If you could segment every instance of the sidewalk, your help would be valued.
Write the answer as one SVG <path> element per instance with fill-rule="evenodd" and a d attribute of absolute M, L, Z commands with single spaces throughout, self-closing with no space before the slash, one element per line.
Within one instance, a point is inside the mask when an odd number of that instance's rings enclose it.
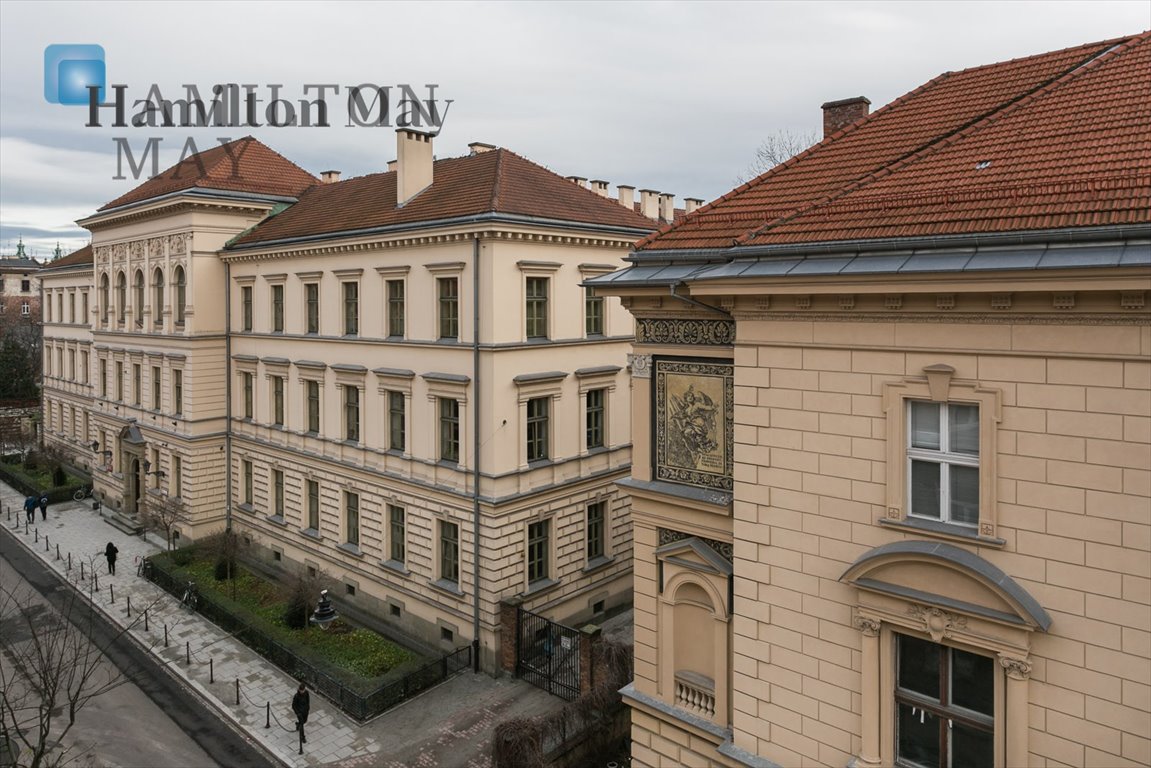
<path fill-rule="evenodd" d="M 162 548 L 144 538 L 126 535 L 105 522 L 87 501 L 50 505 L 46 522 L 36 511 L 36 520 L 25 534 L 23 495 L 0 482 L 0 524 L 26 548 L 94 600 L 95 605 L 116 624 L 129 628 L 128 635 L 178 674 L 212 708 L 289 767 L 320 766 L 400 768 L 490 768 L 488 745 L 495 724 L 510 717 L 540 714 L 563 706 L 561 700 L 518 680 L 463 673 L 436 688 L 389 711 L 362 727 L 313 691 L 304 755 L 299 755 L 290 704 L 297 682 L 199 615 L 186 613 L 174 598 L 136 574 L 136 560 L 156 553 Z M 118 546 L 117 575 L 108 576 L 103 550 L 109 540 Z M 265 726 L 270 701 L 271 728 Z M 236 680 L 239 684 L 240 704 L 236 703 Z M 148 630 L 142 613 L 147 608 Z M 163 644 L 166 626 L 169 646 Z"/>

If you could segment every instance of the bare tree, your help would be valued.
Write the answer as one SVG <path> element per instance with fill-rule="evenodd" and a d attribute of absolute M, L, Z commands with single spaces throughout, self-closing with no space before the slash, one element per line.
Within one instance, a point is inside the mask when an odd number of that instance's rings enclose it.
<path fill-rule="evenodd" d="M 757 177 L 810 147 L 819 140 L 814 130 L 802 131 L 787 130 L 779 131 L 763 140 L 756 150 L 754 158 L 744 175 L 736 177 L 737 184 L 742 184 Z"/>
<path fill-rule="evenodd" d="M 124 675 L 104 657 L 103 649 L 92 639 L 94 608 L 71 590 L 61 612 L 56 610 L 30 589 L 15 589 L 0 585 L 0 621 L 5 639 L 0 649 L 0 726 L 10 743 L 0 744 L 0 748 L 19 749 L 18 765 L 30 768 L 52 768 L 65 765 L 74 759 L 64 741 L 80 712 L 89 702 L 124 682 Z"/>
<path fill-rule="evenodd" d="M 166 494 L 154 493 L 149 493 L 143 506 L 142 523 L 145 528 L 164 535 L 168 551 L 172 549 L 172 531 L 178 525 L 188 521 L 187 510 L 182 500 L 178 497 L 171 497 Z"/>

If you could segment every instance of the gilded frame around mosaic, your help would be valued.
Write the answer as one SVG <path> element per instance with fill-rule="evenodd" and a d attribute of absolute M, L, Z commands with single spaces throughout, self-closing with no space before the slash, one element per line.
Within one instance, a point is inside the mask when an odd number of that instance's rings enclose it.
<path fill-rule="evenodd" d="M 654 479 L 728 491 L 732 491 L 734 399 L 733 368 L 731 363 L 706 360 L 658 359 L 654 360 Z"/>

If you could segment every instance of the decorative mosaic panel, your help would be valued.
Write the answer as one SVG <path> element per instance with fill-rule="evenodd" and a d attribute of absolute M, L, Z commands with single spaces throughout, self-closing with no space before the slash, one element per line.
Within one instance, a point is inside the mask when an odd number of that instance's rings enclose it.
<path fill-rule="evenodd" d="M 636 337 L 637 343 L 726 346 L 732 345 L 735 340 L 735 324 L 733 320 L 669 319 L 658 319 L 642 318 L 637 320 Z"/>
<path fill-rule="evenodd" d="M 732 491 L 734 396 L 732 364 L 705 360 L 695 361 L 657 358 L 654 363 L 654 407 L 655 479 L 726 491 Z"/>
<path fill-rule="evenodd" d="M 728 561 L 733 563 L 733 544 L 729 542 L 723 542 L 696 536 L 696 538 Z M 658 543 L 657 547 L 674 542 L 694 537 L 690 534 L 665 528 L 657 528 Z"/>

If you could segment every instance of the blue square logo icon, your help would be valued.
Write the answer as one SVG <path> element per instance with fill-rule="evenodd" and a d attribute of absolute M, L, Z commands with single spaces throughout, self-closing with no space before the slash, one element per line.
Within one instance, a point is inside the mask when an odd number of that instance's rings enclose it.
<path fill-rule="evenodd" d="M 102 46 L 90 44 L 54 44 L 46 47 L 44 57 L 44 95 L 47 102 L 69 105 L 80 105 L 89 103 L 89 86 L 99 87 L 99 99 L 102 104 L 104 98 L 106 81 L 105 54 Z"/>

